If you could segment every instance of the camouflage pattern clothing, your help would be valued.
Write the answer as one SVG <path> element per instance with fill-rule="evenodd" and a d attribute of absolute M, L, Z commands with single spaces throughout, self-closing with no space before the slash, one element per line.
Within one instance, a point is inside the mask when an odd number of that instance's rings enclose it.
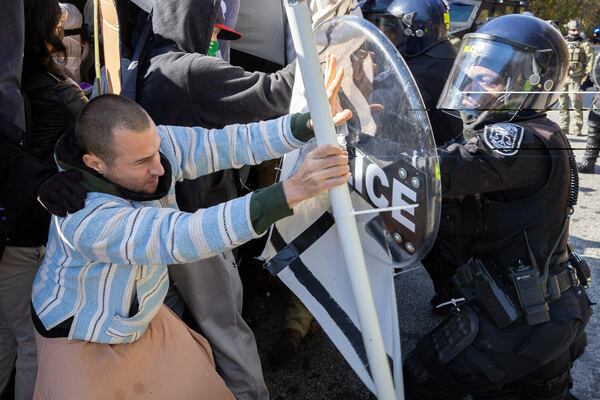
<path fill-rule="evenodd" d="M 569 66 L 568 77 L 564 84 L 563 91 L 559 98 L 560 120 L 560 126 L 566 134 L 569 132 L 570 122 L 570 110 L 574 111 L 574 121 L 575 127 L 572 133 L 576 135 L 581 135 L 583 123 L 582 96 L 579 92 L 581 91 L 581 86 L 585 79 L 592 71 L 594 59 L 594 51 L 589 43 L 578 37 L 574 39 L 568 36 L 566 37 L 569 53 Z"/>

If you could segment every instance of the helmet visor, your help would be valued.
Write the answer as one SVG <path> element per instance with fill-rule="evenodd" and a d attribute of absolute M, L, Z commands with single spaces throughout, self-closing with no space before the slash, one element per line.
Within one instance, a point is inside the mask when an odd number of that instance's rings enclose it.
<path fill-rule="evenodd" d="M 408 37 L 404 34 L 404 27 L 401 20 L 389 14 L 381 13 L 365 13 L 365 18 L 374 25 L 382 32 L 386 35 L 398 50 L 403 51 L 407 46 Z"/>
<path fill-rule="evenodd" d="M 468 35 L 464 38 L 463 43 L 438 104 L 439 109 L 464 113 L 471 115 L 478 115 L 485 111 L 506 113 L 511 118 L 522 108 L 528 95 L 539 82 L 539 75 L 534 73 L 535 65 L 533 54 L 512 46 L 485 38 Z"/>

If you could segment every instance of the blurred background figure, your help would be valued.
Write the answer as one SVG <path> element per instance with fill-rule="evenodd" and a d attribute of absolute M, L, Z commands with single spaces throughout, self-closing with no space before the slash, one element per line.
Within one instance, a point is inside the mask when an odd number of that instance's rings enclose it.
<path fill-rule="evenodd" d="M 83 26 L 83 16 L 74 4 L 67 3 L 60 3 L 62 14 L 61 23 L 64 34 L 63 39 L 63 43 L 65 46 L 66 52 L 65 73 L 79 84 L 82 80 L 80 70 L 81 61 L 87 57 L 89 47 L 85 40 L 85 30 Z"/>
<path fill-rule="evenodd" d="M 582 135 L 583 117 L 582 102 L 583 98 L 582 89 L 582 85 L 588 80 L 593 67 L 594 57 L 594 52 L 589 43 L 582 38 L 581 33 L 581 22 L 577 20 L 570 20 L 566 26 L 568 31 L 566 38 L 569 54 L 569 65 L 568 76 L 559 99 L 560 117 L 560 127 L 566 133 L 570 133 L 578 136 Z M 574 128 L 570 131 L 570 111 L 574 111 Z"/>

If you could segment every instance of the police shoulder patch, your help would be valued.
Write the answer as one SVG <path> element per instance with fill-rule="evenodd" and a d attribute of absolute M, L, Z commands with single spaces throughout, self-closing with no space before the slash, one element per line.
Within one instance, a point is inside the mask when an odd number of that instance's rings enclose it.
<path fill-rule="evenodd" d="M 502 156 L 512 156 L 517 154 L 523 140 L 524 132 L 524 128 L 521 126 L 509 123 L 499 123 L 497 124 L 484 126 L 483 139 L 486 145 L 495 153 Z"/>

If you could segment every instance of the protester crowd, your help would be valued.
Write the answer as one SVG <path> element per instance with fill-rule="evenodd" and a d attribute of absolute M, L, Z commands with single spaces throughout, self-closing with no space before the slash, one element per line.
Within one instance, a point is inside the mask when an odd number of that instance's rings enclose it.
<path fill-rule="evenodd" d="M 239 3 L 234 0 L 158 0 L 149 14 L 124 0 L 116 9 L 128 9 L 121 39 L 133 62 L 122 94 L 93 95 L 93 1 L 14 0 L 0 11 L 0 195 L 0 391 L 14 384 L 14 399 L 269 399 L 254 336 L 243 315 L 241 268 L 250 268 L 264 235 L 275 222 L 292 214 L 294 205 L 349 181 L 348 150 L 334 145 L 316 146 L 292 177 L 277 183 L 274 168 L 267 174 L 252 167 L 302 147 L 315 137 L 310 112 L 289 114 L 296 72 L 295 61 L 275 72 L 250 71 L 229 62 L 229 43 L 244 35 L 233 27 Z M 446 319 L 423 337 L 404 362 L 406 393 L 408 399 L 459 399 L 466 398 L 572 399 L 570 367 L 584 353 L 591 304 L 585 292 L 589 272 L 567 245 L 569 218 L 576 200 L 577 172 L 593 173 L 600 146 L 600 114 L 597 100 L 589 118 L 588 148 L 582 161 L 576 165 L 565 134 L 569 133 L 569 101 L 580 111 L 580 96 L 560 95 L 561 126 L 548 121 L 544 112 L 559 100 L 558 91 L 578 92 L 592 84 L 593 51 L 582 37 L 580 23 L 569 21 L 566 39 L 551 24 L 529 15 L 509 15 L 490 20 L 456 50 L 447 36 L 448 3 L 443 0 L 368 0 L 360 4 L 347 0 L 341 13 L 359 14 L 379 28 L 399 51 L 411 70 L 427 110 L 440 160 L 443 214 L 437 239 L 423 263 L 433 282 L 432 310 Z M 290 307 L 279 339 L 270 350 L 272 362 L 283 363 L 298 352 L 303 338 L 318 326 L 305 306 L 290 293 Z M 346 71 L 336 67 L 336 58 L 327 54 L 324 75 L 333 123 L 343 125 L 354 116 L 337 98 Z M 583 118 L 577 110 L 574 134 L 582 133 Z M 554 203 L 541 210 L 549 197 Z"/>

